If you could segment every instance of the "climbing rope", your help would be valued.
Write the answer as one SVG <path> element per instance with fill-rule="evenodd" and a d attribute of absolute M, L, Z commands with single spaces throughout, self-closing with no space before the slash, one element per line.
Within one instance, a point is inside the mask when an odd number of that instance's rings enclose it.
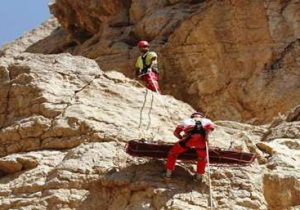
<path fill-rule="evenodd" d="M 157 85 L 154 85 L 155 89 L 155 90 L 159 97 L 159 100 L 164 109 L 164 110 L 168 117 L 168 119 L 170 123 L 170 124 L 174 124 L 174 121 L 171 116 L 172 116 L 169 111 L 165 103 L 164 102 L 161 94 L 158 90 L 156 86 Z M 154 82 L 152 78 L 151 77 L 151 82 L 154 84 Z"/>
<path fill-rule="evenodd" d="M 146 101 L 147 101 L 148 89 L 146 89 L 144 97 L 144 101 L 141 109 L 140 110 L 139 127 L 138 125 L 139 133 L 139 138 L 145 139 L 145 135 L 146 136 L 143 128 L 142 127 L 143 111 L 145 107 Z"/>
<path fill-rule="evenodd" d="M 154 96 L 152 92 L 151 97 L 152 95 L 151 103 L 148 113 L 148 120 L 147 129 L 145 130 L 149 130 L 151 123 L 151 113 L 153 105 Z"/>
<path fill-rule="evenodd" d="M 212 192 L 210 173 L 210 167 L 209 156 L 209 152 L 208 143 L 206 140 L 206 145 L 207 161 L 207 166 L 208 172 L 207 170 L 208 175 L 209 187 L 209 195 L 210 209 L 212 210 L 214 209 L 213 202 Z"/>
<path fill-rule="evenodd" d="M 143 111 L 145 107 L 147 101 L 148 89 L 146 88 L 145 92 L 144 101 L 141 109 L 140 110 L 140 115 L 139 124 L 138 129 L 139 127 L 140 138 L 141 136 L 144 140 L 146 136 L 145 133 L 144 129 L 142 128 L 143 120 Z M 152 91 L 151 94 L 151 102 L 148 113 L 148 121 L 147 125 L 146 130 L 149 130 L 152 120 L 151 119 L 151 113 L 153 106 L 154 97 Z"/>
<path fill-rule="evenodd" d="M 140 137 L 141 135 L 144 139 L 145 137 L 144 129 L 142 129 L 143 116 L 143 112 L 146 105 L 147 97 L 148 93 L 148 89 L 146 88 L 145 96 L 144 97 L 144 101 L 142 106 L 140 110 L 140 116 L 139 125 Z M 163 107 L 164 111 L 167 115 L 168 120 L 170 123 L 171 124 L 175 124 L 174 121 L 171 116 L 170 112 L 167 107 L 162 98 L 162 96 L 158 90 L 156 85 L 154 85 L 155 91 L 159 97 L 158 97 L 160 102 Z M 153 108 L 153 104 L 154 98 L 153 91 L 151 91 L 151 102 L 148 113 L 148 121 L 147 125 L 146 130 L 149 130 L 150 127 L 152 122 L 151 116 L 151 112 Z M 156 80 L 155 82 L 150 76 L 151 83 L 155 84 Z"/>
<path fill-rule="evenodd" d="M 141 128 L 142 124 L 142 120 L 143 116 L 142 115 L 146 102 L 148 93 L 148 89 L 146 87 L 146 91 L 144 97 L 144 101 L 141 109 L 140 110 L 140 115 L 139 124 L 138 128 Z"/>

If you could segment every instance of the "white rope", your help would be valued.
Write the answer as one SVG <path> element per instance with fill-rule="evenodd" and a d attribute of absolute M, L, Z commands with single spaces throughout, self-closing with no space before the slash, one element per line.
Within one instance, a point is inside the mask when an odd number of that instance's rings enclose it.
<path fill-rule="evenodd" d="M 138 129 L 139 127 L 139 132 L 140 138 L 146 139 L 146 137 L 145 130 L 142 125 L 143 125 L 143 111 L 146 106 L 148 93 L 149 92 L 147 88 L 145 88 L 146 90 L 145 89 L 146 93 L 145 91 L 144 101 L 141 109 L 140 110 L 140 115 L 139 124 Z M 149 130 L 152 120 L 151 117 L 151 113 L 153 105 L 153 96 L 154 98 L 152 91 L 151 92 L 151 102 L 148 113 L 148 121 L 146 130 Z"/>
<path fill-rule="evenodd" d="M 151 104 L 148 112 L 148 122 L 146 130 L 149 130 L 152 120 L 151 122 L 151 113 L 153 106 L 153 102 L 154 96 L 152 92 L 151 96 L 152 96 L 151 100 Z"/>
<path fill-rule="evenodd" d="M 207 161 L 208 176 L 209 186 L 209 194 L 210 206 L 211 210 L 215 209 L 214 208 L 213 204 L 213 200 L 211 199 L 213 199 L 212 194 L 211 183 L 210 172 L 210 168 L 209 153 L 208 143 L 206 140 L 206 145 Z"/>
<path fill-rule="evenodd" d="M 155 82 L 159 83 L 158 82 L 153 80 L 151 76 L 150 79 L 155 89 L 155 91 L 158 95 L 159 96 L 159 100 L 161 104 L 163 107 L 164 111 L 167 115 L 168 120 L 170 124 L 174 124 L 174 122 L 168 109 L 162 98 L 162 96 L 158 90 L 156 85 Z M 142 127 L 143 114 L 142 114 L 146 104 L 148 92 L 148 90 L 146 87 L 146 91 L 144 99 L 143 105 L 140 111 L 140 119 L 139 126 L 140 136 L 141 134 L 144 139 L 145 137 L 145 132 L 143 128 Z M 148 131 L 152 122 L 151 118 L 151 114 L 153 103 L 153 92 L 151 91 L 152 96 L 150 108 L 148 112 L 148 122 L 146 130 L 147 129 Z M 142 76 L 146 75 L 144 74 L 145 75 L 140 75 Z"/>
<path fill-rule="evenodd" d="M 172 123 L 173 125 L 173 118 L 172 120 L 171 115 L 169 111 L 166 106 L 166 105 L 163 101 L 162 96 L 158 90 L 156 86 L 157 85 L 154 85 L 156 93 L 159 95 L 159 99 L 162 106 L 163 106 L 164 110 L 168 117 L 168 119 L 171 125 Z M 152 83 L 154 84 L 152 77 L 150 77 Z"/>
<path fill-rule="evenodd" d="M 148 90 L 146 87 L 145 97 L 144 95 L 144 100 L 141 110 L 140 108 L 140 112 L 139 127 L 138 125 L 139 131 L 139 138 L 141 138 L 145 139 L 145 133 L 143 128 L 142 127 L 143 111 L 145 107 L 146 102 L 147 100 Z"/>
<path fill-rule="evenodd" d="M 145 107 L 146 102 L 147 100 L 148 90 L 146 87 L 146 92 L 145 92 L 143 104 L 141 109 L 140 110 L 140 119 L 138 128 L 141 128 L 142 124 L 142 120 L 143 118 L 142 114 Z"/>

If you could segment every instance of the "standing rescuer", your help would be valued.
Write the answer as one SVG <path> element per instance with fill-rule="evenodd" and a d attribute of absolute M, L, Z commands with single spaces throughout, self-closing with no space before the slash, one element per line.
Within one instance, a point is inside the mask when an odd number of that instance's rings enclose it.
<path fill-rule="evenodd" d="M 179 125 L 175 128 L 174 135 L 180 140 L 170 149 L 166 165 L 166 172 L 163 176 L 167 179 L 170 179 L 173 171 L 175 167 L 176 160 L 178 155 L 190 149 L 195 149 L 197 153 L 198 157 L 197 165 L 197 169 L 194 180 L 197 181 L 202 182 L 202 177 L 205 172 L 206 160 L 207 155 L 206 152 L 206 141 L 208 141 L 208 137 L 209 133 L 213 131 L 215 127 L 214 123 L 209 119 L 205 118 L 203 114 L 199 112 L 194 112 L 190 118 L 185 120 Z"/>
<path fill-rule="evenodd" d="M 141 77 L 145 84 L 147 89 L 154 91 L 160 92 L 160 88 L 158 83 L 159 77 L 158 67 L 157 62 L 157 55 L 154 51 L 150 51 L 150 46 L 148 42 L 146 41 L 139 41 L 138 46 L 139 49 L 141 53 L 141 56 L 139 56 L 136 62 L 135 69 L 136 67 L 135 76 L 140 77 Z"/>

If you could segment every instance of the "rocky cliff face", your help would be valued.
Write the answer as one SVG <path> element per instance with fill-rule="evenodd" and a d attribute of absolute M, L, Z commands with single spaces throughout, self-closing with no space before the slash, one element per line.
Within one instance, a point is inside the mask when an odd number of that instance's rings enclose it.
<path fill-rule="evenodd" d="M 193 111 L 191 107 L 168 96 L 162 97 L 169 105 L 168 111 L 176 117 L 169 121 L 168 114 L 163 107 L 159 105 L 158 95 L 154 94 L 154 104 L 151 116 L 150 131 L 143 135 L 137 127 L 139 123 L 139 112 L 144 96 L 144 90 L 134 81 L 117 72 L 102 72 L 94 61 L 81 57 L 74 57 L 69 54 L 49 55 L 38 55 L 27 53 L 22 53 L 14 56 L 7 56 L 0 58 L 1 88 L 0 175 L 1 194 L 0 203 L 1 209 L 182 209 L 207 209 L 209 193 L 207 176 L 202 187 L 192 182 L 192 173 L 195 169 L 193 165 L 179 164 L 172 182 L 165 182 L 161 177 L 164 167 L 163 161 L 129 157 L 124 151 L 125 143 L 129 140 L 143 136 L 157 140 L 162 139 L 167 142 L 175 142 L 172 132 L 175 123 L 189 115 Z M 213 167 L 211 172 L 214 203 L 220 209 L 296 209 L 300 207 L 300 176 L 300 165 L 299 140 L 300 136 L 299 107 L 285 117 L 279 118 L 268 126 L 255 126 L 226 121 L 217 122 L 218 126 L 211 138 L 211 145 L 227 148 L 233 139 L 235 149 L 257 153 L 259 159 L 252 166 L 243 168 Z M 143 128 L 147 126 L 150 103 L 148 98 L 143 119 Z"/>
<path fill-rule="evenodd" d="M 177 1 L 153 1 L 134 0 L 130 1 L 78 0 L 56 0 L 51 3 L 50 7 L 51 11 L 57 18 L 61 26 L 48 37 L 28 47 L 26 51 L 46 53 L 70 52 L 76 55 L 81 55 L 96 60 L 104 70 L 116 70 L 131 76 L 134 63 L 138 53 L 136 47 L 137 40 L 144 39 L 151 41 L 152 46 L 159 54 L 159 60 L 162 78 L 161 83 L 164 92 L 191 104 L 194 108 L 202 110 L 215 119 L 222 119 L 244 121 L 255 123 L 270 122 L 278 112 L 286 113 L 300 102 L 299 56 L 299 5 L 297 0 L 286 1 L 278 0 L 244 0 L 230 0 L 220 1 L 216 0 L 198 1 L 193 0 Z"/>
<path fill-rule="evenodd" d="M 217 209 L 247 209 L 295 210 L 300 208 L 300 111 L 299 103 L 298 42 L 297 1 L 170 1 L 66 1 L 57 0 L 49 6 L 59 21 L 53 17 L 36 29 L 0 49 L 0 209 L 129 209 L 208 209 L 209 190 L 207 176 L 201 186 L 191 181 L 195 165 L 179 163 L 171 182 L 165 182 L 161 177 L 164 167 L 164 161 L 130 157 L 124 151 L 124 146 L 129 140 L 145 136 L 154 140 L 177 141 L 172 135 L 174 125 L 191 114 L 194 110 L 191 106 L 170 96 L 163 96 L 162 100 L 168 104 L 167 111 L 160 104 L 159 96 L 154 93 L 154 105 L 150 114 L 151 98 L 149 94 L 143 115 L 142 128 L 146 128 L 151 114 L 151 125 L 148 131 L 138 128 L 140 113 L 145 91 L 139 83 L 112 69 L 128 74 L 136 54 L 135 42 L 142 37 L 148 38 L 159 52 L 163 79 L 163 87 L 166 91 L 210 113 L 213 117 L 246 120 L 256 117 L 257 122 L 268 121 L 280 111 L 285 111 L 294 106 L 286 115 L 280 115 L 269 124 L 257 126 L 230 121 L 216 121 L 217 127 L 210 140 L 210 145 L 227 148 L 233 140 L 233 149 L 256 153 L 258 157 L 254 164 L 248 167 L 233 167 L 213 166 L 211 170 L 213 201 Z M 70 53 L 92 58 L 97 61 L 74 55 Z M 42 55 L 37 52 L 54 55 Z M 209 109 L 215 107 L 214 113 Z"/>

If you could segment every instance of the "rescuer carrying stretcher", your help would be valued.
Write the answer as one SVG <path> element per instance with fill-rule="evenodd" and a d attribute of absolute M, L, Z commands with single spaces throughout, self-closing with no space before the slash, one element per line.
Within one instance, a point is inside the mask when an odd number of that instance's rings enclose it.
<path fill-rule="evenodd" d="M 173 171 L 175 167 L 177 156 L 189 149 L 195 149 L 198 156 L 197 165 L 197 170 L 194 179 L 199 182 L 202 182 L 202 177 L 205 172 L 207 153 L 206 147 L 209 133 L 213 131 L 215 127 L 214 123 L 209 119 L 205 118 L 203 114 L 199 112 L 194 112 L 190 118 L 185 120 L 179 125 L 175 128 L 174 135 L 180 140 L 169 150 L 166 166 L 166 171 L 164 175 L 164 179 L 170 179 Z"/>

